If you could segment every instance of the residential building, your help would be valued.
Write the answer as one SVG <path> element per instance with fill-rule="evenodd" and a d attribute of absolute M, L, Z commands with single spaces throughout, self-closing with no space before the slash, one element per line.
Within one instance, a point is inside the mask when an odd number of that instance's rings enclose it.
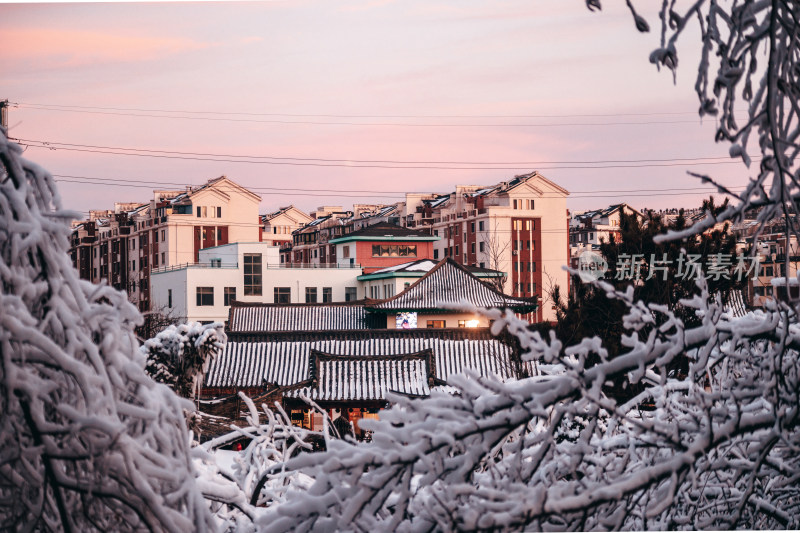
<path fill-rule="evenodd" d="M 567 191 L 535 171 L 492 186 L 457 186 L 455 192 L 427 199 L 421 195 L 407 195 L 406 225 L 416 228 L 427 228 L 435 236 L 441 236 L 442 240 L 434 244 L 434 259 L 450 257 L 462 264 L 492 269 L 507 273 L 504 292 L 516 297 L 539 298 L 542 305 L 528 318 L 534 322 L 555 320 L 555 307 L 549 299 L 549 293 L 556 285 L 569 290 L 569 277 L 562 267 L 569 262 Z"/>
<path fill-rule="evenodd" d="M 83 278 L 99 284 L 104 279 L 116 288 L 127 291 L 130 299 L 143 311 L 151 310 L 150 272 L 155 269 L 198 263 L 201 249 L 231 242 L 255 242 L 259 241 L 260 223 L 258 215 L 259 196 L 242 187 L 223 175 L 198 187 L 188 187 L 183 190 L 155 190 L 149 203 L 129 204 L 115 204 L 114 212 L 93 212 L 89 220 L 78 223 L 73 229 L 70 252 L 74 263 Z"/>
<path fill-rule="evenodd" d="M 616 242 L 620 242 L 620 222 L 622 213 L 631 216 L 636 216 L 640 221 L 644 219 L 644 214 L 624 203 L 612 205 L 602 209 L 594 210 L 573 214 L 570 220 L 570 241 L 571 257 L 585 250 L 597 250 L 601 242 L 609 243 L 613 237 Z"/>
<path fill-rule="evenodd" d="M 314 220 L 309 215 L 290 204 L 289 206 L 279 208 L 277 211 L 260 216 L 263 227 L 263 233 L 261 241 L 276 246 L 283 248 L 291 248 L 292 240 L 292 233 Z"/>
<path fill-rule="evenodd" d="M 154 308 L 181 320 L 205 322 L 224 322 L 234 301 L 247 303 L 264 302 L 283 304 L 344 302 L 357 299 L 358 289 L 357 277 L 361 271 L 358 265 L 340 267 L 325 265 L 313 267 L 295 266 L 280 262 L 279 247 L 263 242 L 239 242 L 201 249 L 198 262 L 157 268 L 151 273 Z"/>
<path fill-rule="evenodd" d="M 441 239 L 426 233 L 384 222 L 380 222 L 329 240 L 337 265 L 344 266 L 354 264 L 361 264 L 364 274 L 368 274 L 377 270 L 402 264 L 418 259 L 429 259 L 433 257 L 433 243 Z"/>
<path fill-rule="evenodd" d="M 568 218 L 566 199 L 569 193 L 537 172 L 531 172 L 491 186 L 459 185 L 454 192 L 446 194 L 408 193 L 404 202 L 364 210 L 359 213 L 342 211 L 341 207 L 319 209 L 324 215 L 295 232 L 290 260 L 297 264 L 312 262 L 335 264 L 344 260 L 331 242 L 375 224 L 398 222 L 402 226 L 439 238 L 433 245 L 431 259 L 438 260 L 449 257 L 464 265 L 500 271 L 507 274 L 504 287 L 505 292 L 521 297 L 539 297 L 543 304 L 530 319 L 536 321 L 556 319 L 554 307 L 548 300 L 548 292 L 557 285 L 568 289 L 569 277 L 561 268 L 569 263 Z"/>

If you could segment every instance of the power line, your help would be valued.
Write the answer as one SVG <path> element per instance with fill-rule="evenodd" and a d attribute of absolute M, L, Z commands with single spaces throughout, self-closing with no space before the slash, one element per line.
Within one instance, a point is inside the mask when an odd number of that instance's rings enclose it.
<path fill-rule="evenodd" d="M 528 170 L 531 165 L 521 166 L 483 166 L 479 167 L 461 166 L 407 165 L 344 163 L 317 163 L 314 159 L 289 161 L 279 160 L 260 160 L 268 156 L 217 156 L 213 154 L 183 155 L 179 152 L 153 150 L 137 148 L 91 147 L 94 145 L 85 145 L 21 139 L 13 139 L 28 147 L 91 153 L 184 160 L 275 165 L 325 167 L 350 168 L 367 168 L 424 170 L 511 170 L 515 171 Z M 639 168 L 731 164 L 741 164 L 741 161 L 722 158 L 708 158 L 708 160 L 674 158 L 676 159 L 653 160 L 653 163 L 636 163 L 636 160 L 630 160 L 631 164 L 583 164 L 539 166 L 539 170 Z"/>
<path fill-rule="evenodd" d="M 11 102 L 12 105 L 22 107 L 71 109 L 155 113 L 193 114 L 204 115 L 225 115 L 279 117 L 308 118 L 316 117 L 329 118 L 559 118 L 592 117 L 645 116 L 662 116 L 693 115 L 697 116 L 697 112 L 669 112 L 626 112 L 604 113 L 564 114 L 524 114 L 520 115 L 502 114 L 354 114 L 332 114 L 328 113 L 310 114 L 276 113 L 241 112 L 210 111 L 206 110 L 177 110 L 145 108 L 115 107 L 71 105 L 25 102 Z"/>
<path fill-rule="evenodd" d="M 730 160 L 730 157 L 713 156 L 709 157 L 681 158 L 609 160 L 560 160 L 481 162 L 471 161 L 414 161 L 392 160 L 365 160 L 350 158 L 317 158 L 287 157 L 263 155 L 222 154 L 202 152 L 189 152 L 143 148 L 131 148 L 56 142 L 31 139 L 13 139 L 19 142 L 28 143 L 38 143 L 45 147 L 77 147 L 110 150 L 123 150 L 127 151 L 179 155 L 260 159 L 298 161 L 353 163 L 380 163 L 404 165 L 411 164 L 418 164 L 491 165 L 530 165 L 553 164 L 590 164 L 623 163 L 664 162 L 718 160 Z"/>
<path fill-rule="evenodd" d="M 174 182 L 154 180 L 147 180 L 139 178 L 98 178 L 86 176 L 53 174 L 53 177 L 80 180 L 88 180 L 93 183 L 98 182 L 119 182 L 123 184 L 135 183 L 147 187 L 171 186 L 186 187 L 199 187 L 206 184 L 188 184 L 184 182 Z M 290 188 L 272 187 L 246 187 L 246 189 L 253 192 L 258 191 L 314 192 L 355 193 L 396 194 L 405 195 L 409 191 L 395 191 L 360 189 L 327 189 L 294 187 Z M 710 187 L 674 187 L 668 188 L 603 189 L 593 190 L 572 190 L 569 195 L 576 194 L 617 193 L 632 193 L 651 192 L 655 193 L 668 192 L 691 191 L 713 192 L 717 190 Z M 415 194 L 424 194 L 445 196 L 452 193 L 444 193 L 424 191 L 414 191 Z M 744 189 L 746 186 L 733 186 L 732 189 Z M 553 193 L 554 198 L 562 195 Z M 223 184 L 216 187 L 227 188 Z"/>
<path fill-rule="evenodd" d="M 350 193 L 337 194 L 333 193 L 318 194 L 288 190 L 284 191 L 260 192 L 264 195 L 326 197 L 374 198 L 396 198 L 401 199 L 406 197 L 404 195 L 392 194 L 382 194 L 354 195 Z M 624 194 L 628 197 L 647 197 L 670 196 L 721 194 L 715 189 L 706 189 L 701 192 L 659 192 L 655 194 L 647 192 L 642 194 L 635 192 Z M 93 180 L 62 179 L 55 179 L 56 182 L 90 184 L 94 185 L 124 187 L 141 188 L 152 188 L 152 185 L 135 184 L 125 183 L 109 183 Z M 610 194 L 592 194 L 582 195 L 571 195 L 566 199 L 593 198 L 618 198 L 620 193 Z"/>
<path fill-rule="evenodd" d="M 137 113 L 122 111 L 95 111 L 88 109 L 71 109 L 58 107 L 26 105 L 27 109 L 99 115 L 139 117 L 146 118 L 160 118 L 184 120 L 278 124 L 286 125 L 293 124 L 299 125 L 336 126 L 387 127 L 513 127 L 581 127 L 680 124 L 697 124 L 699 119 L 687 120 L 610 121 L 604 122 L 574 122 L 520 123 L 423 123 L 401 122 L 358 122 L 335 120 L 337 121 L 269 119 L 193 116 L 184 116 L 150 113 Z"/>

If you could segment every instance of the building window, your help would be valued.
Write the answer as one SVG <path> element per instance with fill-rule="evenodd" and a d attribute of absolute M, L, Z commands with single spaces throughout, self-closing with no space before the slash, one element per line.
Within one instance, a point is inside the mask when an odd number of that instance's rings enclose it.
<path fill-rule="evenodd" d="M 355 287 L 346 287 L 345 290 L 345 301 L 353 301 L 357 300 L 357 288 Z"/>
<path fill-rule="evenodd" d="M 306 287 L 305 292 L 305 303 L 317 303 L 317 287 Z"/>
<path fill-rule="evenodd" d="M 484 231 L 484 221 L 479 221 L 478 225 L 479 231 Z"/>
<path fill-rule="evenodd" d="M 474 242 L 472 243 L 471 244 L 471 253 L 474 254 L 475 254 L 476 250 L 476 247 Z"/>
<path fill-rule="evenodd" d="M 196 292 L 196 306 L 214 306 L 214 287 L 197 287 Z"/>
<path fill-rule="evenodd" d="M 457 258 L 460 254 L 459 249 L 459 247 L 457 244 L 455 247 L 455 254 L 454 254 Z"/>
<path fill-rule="evenodd" d="M 343 258 L 349 258 L 350 256 L 350 247 L 348 246 L 343 246 L 342 250 L 343 250 L 342 254 Z"/>
<path fill-rule="evenodd" d="M 446 324 L 445 320 L 427 320 L 426 326 L 427 328 L 440 329 L 444 329 Z"/>
<path fill-rule="evenodd" d="M 218 218 L 222 218 L 221 211 L 221 207 L 217 207 L 216 210 L 217 219 Z"/>
<path fill-rule="evenodd" d="M 168 289 L 168 307 L 171 308 L 172 308 L 173 304 L 172 303 L 172 289 Z M 134 291 L 135 289 L 135 283 L 134 285 Z"/>
<path fill-rule="evenodd" d="M 479 250 L 480 252 L 484 252 L 485 250 L 485 244 L 482 240 L 479 244 Z"/>
<path fill-rule="evenodd" d="M 243 258 L 244 264 L 244 295 L 248 296 L 253 295 L 257 296 L 262 294 L 262 254 L 244 254 Z"/>
<path fill-rule="evenodd" d="M 154 242 L 159 242 L 159 234 L 157 230 L 155 231 L 154 232 Z"/>
<path fill-rule="evenodd" d="M 287 304 L 291 303 L 291 287 L 274 287 L 274 303 L 279 304 Z"/>
<path fill-rule="evenodd" d="M 417 245 L 372 245 L 372 257 L 417 257 Z"/>
<path fill-rule="evenodd" d="M 162 265 L 166 265 L 165 256 L 165 252 L 162 252 L 161 255 L 161 263 Z"/>
<path fill-rule="evenodd" d="M 161 239 L 163 243 L 166 239 L 165 238 L 165 230 L 162 229 L 161 232 Z"/>
<path fill-rule="evenodd" d="M 474 233 L 475 233 L 475 222 L 471 222 L 471 232 Z"/>
<path fill-rule="evenodd" d="M 330 287 L 323 287 L 322 290 L 322 302 L 324 303 L 328 303 L 332 302 L 332 288 Z"/>
<path fill-rule="evenodd" d="M 433 252 L 433 259 L 438 259 L 439 257 L 439 251 L 438 249 L 434 249 Z"/>
<path fill-rule="evenodd" d="M 224 306 L 228 306 L 232 304 L 230 303 L 236 299 L 236 287 L 224 287 Z"/>

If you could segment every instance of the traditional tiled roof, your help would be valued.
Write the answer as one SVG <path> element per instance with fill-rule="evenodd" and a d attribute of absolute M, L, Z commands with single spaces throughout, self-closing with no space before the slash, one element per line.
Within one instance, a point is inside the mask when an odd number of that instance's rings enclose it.
<path fill-rule="evenodd" d="M 348 330 L 357 330 L 368 329 L 373 326 L 372 320 L 364 306 L 364 300 L 344 303 L 308 304 L 271 304 L 232 302 L 229 314 L 228 328 L 230 332 L 243 332 L 262 331 L 266 332 L 287 331 Z"/>
<path fill-rule="evenodd" d="M 282 387 L 297 385 L 311 378 L 309 363 L 312 350 L 334 355 L 344 355 L 355 358 L 362 357 L 394 356 L 431 350 L 437 378 L 446 381 L 450 376 L 470 370 L 482 376 L 496 376 L 504 381 L 518 376 L 515 349 L 509 340 L 494 336 L 486 329 L 415 329 L 410 330 L 329 331 L 289 333 L 251 334 L 231 334 L 223 353 L 213 359 L 204 380 L 204 387 L 214 389 L 261 387 L 271 383 Z"/>
<path fill-rule="evenodd" d="M 429 396 L 434 377 L 432 368 L 432 352 L 428 350 L 413 354 L 370 356 L 354 356 L 329 354 L 311 350 L 310 379 L 311 383 L 307 386 L 287 390 L 284 396 L 298 398 L 303 395 L 319 401 L 386 400 L 387 391 L 412 396 Z"/>
<path fill-rule="evenodd" d="M 506 308 L 521 312 L 528 312 L 536 309 L 538 300 L 508 296 L 478 279 L 460 264 L 450 258 L 445 258 L 424 276 L 396 296 L 367 305 L 368 309 L 380 311 L 418 311 L 442 309 L 443 305 L 466 302 L 479 308 Z"/>

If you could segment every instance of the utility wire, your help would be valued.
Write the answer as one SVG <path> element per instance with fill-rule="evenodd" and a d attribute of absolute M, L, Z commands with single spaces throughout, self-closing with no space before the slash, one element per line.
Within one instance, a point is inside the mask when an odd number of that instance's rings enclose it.
<path fill-rule="evenodd" d="M 526 170 L 532 165 L 521 166 L 460 166 L 365 164 L 326 163 L 291 161 L 259 160 L 248 159 L 252 156 L 233 156 L 247 159 L 232 159 L 225 157 L 217 157 L 212 154 L 205 156 L 170 155 L 181 153 L 131 148 L 78 148 L 82 145 L 71 145 L 42 141 L 15 139 L 19 143 L 32 148 L 42 148 L 52 150 L 61 150 L 112 155 L 118 155 L 170 159 L 255 164 L 299 166 L 354 168 L 408 169 L 415 170 L 423 169 L 428 170 Z M 538 170 L 587 169 L 638 168 L 731 164 L 742 164 L 737 160 L 685 160 L 677 158 L 673 160 L 665 160 L 661 162 L 624 164 L 559 165 L 539 166 Z"/>
<path fill-rule="evenodd" d="M 357 122 L 337 120 L 332 121 L 272 119 L 241 118 L 198 116 L 184 116 L 150 113 L 136 113 L 120 111 L 95 111 L 87 109 L 73 109 L 27 105 L 27 109 L 99 115 L 141 117 L 146 118 L 165 118 L 170 119 L 254 123 L 312 125 L 325 126 L 398 127 L 446 127 L 450 128 L 461 127 L 509 127 L 513 128 L 522 127 L 580 127 L 634 125 L 697 124 L 700 119 L 688 120 L 609 121 L 605 122 L 573 122 L 519 123 L 422 123 L 400 122 Z"/>
<path fill-rule="evenodd" d="M 303 196 L 318 197 L 339 197 L 362 198 L 391 198 L 404 199 L 406 195 L 390 194 L 383 194 L 355 195 L 351 193 L 319 193 L 299 192 L 295 191 L 281 191 L 261 192 L 261 194 L 266 195 Z M 719 191 L 709 189 L 701 192 L 660 192 L 656 194 L 650 193 L 625 193 L 624 196 L 629 197 L 647 197 L 670 196 L 720 194 Z M 152 188 L 152 185 L 121 183 L 107 183 L 94 180 L 87 180 L 67 179 L 61 178 L 54 181 L 68 183 L 78 183 L 107 186 L 142 188 Z M 570 195 L 567 199 L 592 198 L 617 198 L 621 195 L 619 193 L 602 195 L 593 193 L 584 195 Z"/>
<path fill-rule="evenodd" d="M 332 118 L 563 118 L 586 117 L 649 116 L 693 115 L 697 116 L 697 112 L 627 112 L 583 114 L 529 114 L 525 115 L 493 114 L 449 114 L 445 115 L 425 114 L 406 115 L 376 114 L 303 114 L 281 113 L 235 112 L 216 111 L 176 110 L 140 108 L 91 106 L 71 105 L 25 102 L 10 102 L 11 105 L 19 107 L 56 108 L 113 111 L 123 111 L 153 113 L 165 113 L 211 115 L 263 116 L 305 118 L 317 117 Z"/>
<path fill-rule="evenodd" d="M 190 152 L 141 148 L 134 148 L 68 143 L 16 138 L 12 140 L 23 143 L 37 143 L 43 147 L 53 148 L 64 147 L 76 147 L 109 150 L 117 150 L 176 155 L 219 157 L 297 161 L 353 163 L 364 164 L 378 163 L 404 165 L 412 164 L 441 165 L 451 164 L 456 165 L 525 165 L 558 164 L 592 164 L 625 163 L 668 162 L 684 161 L 730 160 L 730 157 L 713 156 L 707 157 L 682 158 L 607 160 L 571 160 L 509 161 L 492 162 L 462 161 L 414 161 L 392 160 L 365 160 L 350 158 L 339 159 L 327 158 L 284 157 L 264 155 L 225 154 L 201 152 Z"/>
<path fill-rule="evenodd" d="M 76 175 L 52 174 L 57 178 L 81 180 L 87 180 L 93 182 L 118 182 L 124 184 L 142 184 L 146 187 L 167 187 L 171 186 L 182 187 L 200 187 L 207 184 L 188 184 L 184 182 L 174 182 L 154 180 L 147 180 L 139 178 L 100 178 Z M 308 192 L 322 192 L 345 193 L 351 194 L 358 193 L 395 194 L 404 195 L 410 191 L 401 191 L 358 189 L 327 189 L 294 187 L 290 188 L 272 187 L 245 187 L 248 191 L 257 192 L 265 191 Z M 688 191 L 713 192 L 717 190 L 709 187 L 676 187 L 671 188 L 660 188 L 610 189 L 588 190 L 570 190 L 570 197 L 574 194 L 619 193 L 635 193 L 650 192 L 654 193 Z M 447 193 L 420 191 L 414 191 L 415 194 L 423 194 L 437 196 L 445 196 L 453 194 L 453 192 Z M 744 189 L 746 186 L 733 186 L 732 189 Z M 235 189 L 222 186 L 223 190 L 233 190 Z M 562 195 L 554 193 L 549 197 L 557 197 Z"/>

